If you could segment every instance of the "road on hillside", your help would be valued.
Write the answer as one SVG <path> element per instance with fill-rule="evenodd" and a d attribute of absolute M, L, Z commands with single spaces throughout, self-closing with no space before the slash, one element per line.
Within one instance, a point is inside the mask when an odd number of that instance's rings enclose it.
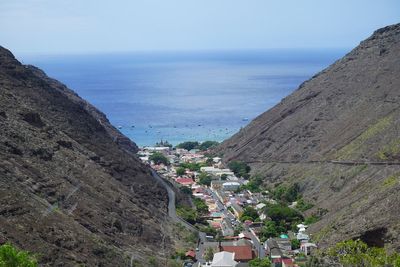
<path fill-rule="evenodd" d="M 173 219 L 176 222 L 182 223 L 185 227 L 192 231 L 194 231 L 198 232 L 198 229 L 196 228 L 192 225 L 178 216 L 177 215 L 175 202 L 176 198 L 174 190 L 171 187 L 157 172 L 152 169 L 151 170 L 152 176 L 167 190 L 169 202 L 168 203 L 168 213 L 169 217 Z"/>
<path fill-rule="evenodd" d="M 198 233 L 198 238 L 196 256 L 197 260 L 202 263 L 205 263 L 205 260 L 203 259 L 204 251 L 204 244 L 206 241 L 206 233 L 198 231 L 199 230 L 189 223 L 178 216 L 177 217 L 175 201 L 176 198 L 174 190 L 171 187 L 157 172 L 152 169 L 151 170 L 152 175 L 167 191 L 169 200 L 168 205 L 168 214 L 171 219 L 172 219 L 176 222 L 180 223 L 185 226 L 188 230 L 194 231 Z"/>

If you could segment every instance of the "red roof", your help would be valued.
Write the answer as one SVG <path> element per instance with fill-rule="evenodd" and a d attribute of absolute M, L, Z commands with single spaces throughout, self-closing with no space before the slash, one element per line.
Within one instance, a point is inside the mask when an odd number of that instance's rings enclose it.
<path fill-rule="evenodd" d="M 235 253 L 234 258 L 234 260 L 239 261 L 248 261 L 253 259 L 254 257 L 254 255 L 251 247 L 249 246 L 222 246 L 222 251 L 231 252 L 231 253 Z"/>
<path fill-rule="evenodd" d="M 194 182 L 192 179 L 188 178 L 177 178 L 176 181 L 177 182 L 181 184 L 193 184 Z"/>
<path fill-rule="evenodd" d="M 293 262 L 293 260 L 292 259 L 288 259 L 284 258 L 283 260 L 282 258 L 282 262 L 286 264 L 292 264 Z"/>
<path fill-rule="evenodd" d="M 186 252 L 185 256 L 188 257 L 195 258 L 196 256 L 195 252 L 192 250 L 190 250 Z"/>

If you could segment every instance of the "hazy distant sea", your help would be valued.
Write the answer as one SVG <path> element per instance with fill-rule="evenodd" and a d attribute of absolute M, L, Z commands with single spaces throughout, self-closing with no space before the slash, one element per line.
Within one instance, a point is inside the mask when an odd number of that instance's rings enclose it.
<path fill-rule="evenodd" d="M 305 51 L 283 50 L 270 50 L 266 51 L 205 52 L 190 53 L 186 52 L 110 54 L 94 55 L 23 57 L 23 63 L 36 65 L 44 70 L 48 75 L 61 81 L 106 114 L 113 125 L 122 127 L 120 130 L 140 146 L 151 145 L 160 140 L 167 140 L 174 144 L 187 140 L 214 140 L 221 141 L 229 137 L 258 115 L 270 108 L 294 90 L 304 81 L 342 56 L 344 51 L 333 50 Z"/>

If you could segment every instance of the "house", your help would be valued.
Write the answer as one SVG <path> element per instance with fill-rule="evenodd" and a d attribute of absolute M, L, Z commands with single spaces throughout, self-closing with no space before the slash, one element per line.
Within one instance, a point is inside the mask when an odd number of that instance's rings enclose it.
<path fill-rule="evenodd" d="M 235 254 L 234 260 L 240 262 L 247 262 L 255 258 L 256 257 L 255 253 L 252 248 L 252 243 L 249 241 L 245 239 L 240 239 L 240 240 L 232 242 L 231 244 L 227 243 L 221 243 L 219 246 L 220 251 L 225 251 L 233 253 Z"/>
<path fill-rule="evenodd" d="M 234 229 L 233 229 L 230 221 L 226 218 L 225 217 L 221 223 L 221 228 L 223 236 L 233 236 L 234 234 Z"/>
<path fill-rule="evenodd" d="M 291 245 L 291 241 L 287 238 L 276 238 L 273 240 L 275 240 L 280 250 L 284 252 L 288 252 L 292 251 Z"/>
<path fill-rule="evenodd" d="M 256 210 L 260 210 L 264 208 L 265 206 L 266 208 L 266 204 L 262 203 L 260 203 L 255 206 Z"/>
<path fill-rule="evenodd" d="M 283 255 L 282 252 L 279 247 L 276 241 L 272 239 L 268 239 L 265 243 L 265 246 L 266 252 L 269 256 L 272 261 L 275 259 L 279 259 L 282 258 Z"/>
<path fill-rule="evenodd" d="M 307 234 L 303 232 L 299 232 L 298 234 L 297 232 L 296 238 L 300 241 L 308 241 L 309 239 L 309 235 L 307 235 Z"/>
<path fill-rule="evenodd" d="M 282 267 L 292 267 L 296 266 L 293 260 L 294 259 L 286 258 L 282 258 Z"/>
<path fill-rule="evenodd" d="M 188 251 L 187 251 L 185 255 L 185 256 L 190 258 L 194 260 L 196 259 L 196 254 L 194 250 L 192 249 Z"/>
<path fill-rule="evenodd" d="M 312 251 L 313 250 L 317 248 L 317 245 L 313 243 L 306 242 L 302 242 L 300 245 L 300 251 L 301 251 L 306 255 L 310 255 Z"/>
<path fill-rule="evenodd" d="M 298 266 L 294 263 L 293 259 L 287 258 L 276 258 L 272 260 L 272 266 L 275 267 L 293 267 Z"/>
<path fill-rule="evenodd" d="M 189 186 L 190 187 L 193 183 L 194 185 L 194 181 L 190 178 L 177 178 L 176 181 L 178 183 L 185 186 Z"/>
<path fill-rule="evenodd" d="M 231 203 L 231 206 L 233 210 L 236 217 L 239 218 L 240 218 L 244 211 L 242 207 L 241 208 L 238 204 L 234 203 Z"/>
<path fill-rule="evenodd" d="M 223 251 L 221 252 L 215 253 L 211 264 L 211 267 L 236 267 L 237 265 L 237 263 L 234 259 L 234 253 L 226 252 L 227 251 Z"/>
<path fill-rule="evenodd" d="M 237 190 L 240 186 L 240 183 L 236 182 L 226 182 L 222 184 L 222 187 L 224 191 L 233 191 Z"/>

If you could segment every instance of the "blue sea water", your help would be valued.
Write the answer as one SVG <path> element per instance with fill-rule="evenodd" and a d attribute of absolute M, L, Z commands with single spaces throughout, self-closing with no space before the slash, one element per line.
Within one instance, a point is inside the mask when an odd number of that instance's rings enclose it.
<path fill-rule="evenodd" d="M 62 82 L 105 113 L 113 125 L 120 128 L 123 133 L 141 146 L 152 145 L 161 140 L 167 140 L 174 144 L 189 140 L 203 141 L 208 140 L 222 141 L 232 135 L 258 115 L 275 105 L 294 90 L 304 81 L 342 56 L 345 51 L 333 50 L 303 51 L 287 50 L 268 50 L 264 51 L 195 52 L 135 53 L 91 55 L 24 57 L 24 63 L 35 65 L 42 69 L 50 76 Z"/>

